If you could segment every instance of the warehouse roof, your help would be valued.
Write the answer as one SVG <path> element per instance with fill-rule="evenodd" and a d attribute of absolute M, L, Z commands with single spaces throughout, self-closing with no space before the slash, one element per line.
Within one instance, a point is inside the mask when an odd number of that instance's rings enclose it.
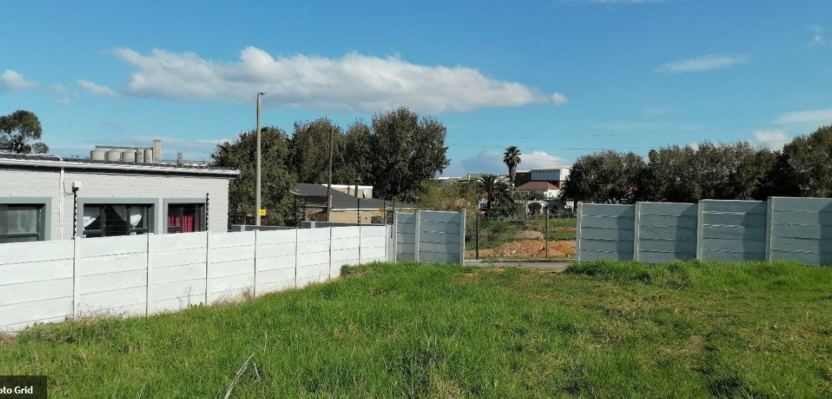
<path fill-rule="evenodd" d="M 162 173 L 208 175 L 230 177 L 236 177 L 240 174 L 239 170 L 209 166 L 166 163 L 139 163 L 104 161 L 95 161 L 90 159 L 73 157 L 67 158 L 52 155 L 34 154 L 13 154 L 0 152 L 0 166 L 18 166 L 23 167 L 81 169 L 116 171 L 139 173 Z"/>
<path fill-rule="evenodd" d="M 326 206 L 327 190 L 326 185 L 305 183 L 297 183 L 292 191 L 294 195 L 307 198 L 307 205 L 315 205 Z M 356 210 L 358 197 L 335 190 L 331 190 L 333 210 Z M 360 209 L 365 210 L 376 210 L 392 203 L 381 200 L 369 198 L 360 198 Z"/>

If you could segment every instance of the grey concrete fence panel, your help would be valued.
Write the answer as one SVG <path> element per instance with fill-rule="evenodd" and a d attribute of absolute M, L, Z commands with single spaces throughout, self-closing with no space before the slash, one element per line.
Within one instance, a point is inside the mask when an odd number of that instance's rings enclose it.
<path fill-rule="evenodd" d="M 636 203 L 637 222 L 635 259 L 650 262 L 664 262 L 679 259 L 696 259 L 697 231 L 697 207 L 693 204 L 667 203 Z"/>
<path fill-rule="evenodd" d="M 771 253 L 770 260 L 795 260 L 809 264 L 832 265 L 832 199 L 799 198 L 785 198 L 775 197 L 770 199 L 769 210 L 771 221 L 770 247 Z"/>
<path fill-rule="evenodd" d="M 580 204 L 578 211 L 578 242 L 576 250 L 578 261 L 588 261 L 598 259 L 634 260 L 635 214 L 635 205 Z"/>
<path fill-rule="evenodd" d="M 818 198 L 789 198 L 773 197 L 765 201 L 704 200 L 696 204 L 658 203 L 642 202 L 629 206 L 586 204 L 579 205 L 577 233 L 577 252 L 579 262 L 597 259 L 640 260 L 650 262 L 667 262 L 676 260 L 695 259 L 726 261 L 790 260 L 810 265 L 832 265 L 832 199 Z"/>
<path fill-rule="evenodd" d="M 704 200 L 699 203 L 699 233 L 700 250 L 699 259 L 725 261 L 766 261 L 767 204 L 762 201 L 726 201 Z"/>

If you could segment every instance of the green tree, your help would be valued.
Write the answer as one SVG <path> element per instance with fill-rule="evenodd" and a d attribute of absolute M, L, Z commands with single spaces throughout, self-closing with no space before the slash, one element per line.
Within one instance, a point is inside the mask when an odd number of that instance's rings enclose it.
<path fill-rule="evenodd" d="M 479 192 L 486 201 L 486 214 L 490 215 L 493 205 L 501 207 L 512 206 L 514 202 L 510 185 L 499 177 L 499 176 L 491 174 L 485 174 L 478 178 L 476 182 L 477 188 Z"/>
<path fill-rule="evenodd" d="M 765 193 L 769 190 L 767 180 L 776 158 L 775 154 L 765 149 L 756 149 L 745 141 L 731 144 L 705 142 L 695 148 L 688 146 L 673 146 L 651 151 L 649 155 L 649 163 L 643 174 L 639 186 L 641 187 L 639 199 L 653 201 L 694 202 L 704 199 L 749 199 L 765 197 Z"/>
<path fill-rule="evenodd" d="M 638 190 L 638 184 L 639 178 L 645 166 L 643 159 L 634 153 L 621 153 L 613 151 L 604 151 L 578 158 L 573 165 L 562 194 L 562 198 L 574 201 L 582 201 L 600 203 L 634 203 Z"/>
<path fill-rule="evenodd" d="M 521 163 L 521 152 L 518 147 L 514 146 L 510 146 L 505 150 L 503 158 L 504 163 L 508 169 L 510 182 L 512 186 L 515 184 L 516 170 L 517 166 Z"/>
<path fill-rule="evenodd" d="M 789 195 L 807 197 L 832 197 L 832 126 L 826 126 L 820 128 L 810 135 L 797 137 L 784 147 L 778 161 L 773 178 L 780 189 L 780 195 Z"/>
<path fill-rule="evenodd" d="M 298 182 L 323 184 L 328 182 L 330 134 L 332 131 L 334 144 L 333 157 L 333 182 L 349 183 L 350 177 L 336 172 L 342 169 L 344 140 L 341 128 L 325 117 L 309 122 L 295 122 L 294 127 L 294 132 L 290 142 L 291 148 L 288 164 L 289 168 Z"/>
<path fill-rule="evenodd" d="M 33 153 L 43 154 L 48 153 L 49 148 L 45 143 L 32 141 L 41 140 L 42 132 L 42 127 L 38 118 L 33 112 L 22 110 L 18 110 L 11 114 L 0 117 L 0 150 L 4 149 L 12 153 L 27 154 Z"/>
<path fill-rule="evenodd" d="M 374 115 L 372 123 L 372 137 L 370 149 L 370 171 L 367 182 L 373 185 L 377 197 L 413 202 L 417 200 L 423 182 L 432 178 L 442 171 L 450 164 L 446 156 L 447 148 L 444 144 L 447 129 L 438 121 L 430 117 L 421 117 L 404 106 L 395 110 Z"/>
<path fill-rule="evenodd" d="M 370 175 L 371 159 L 373 156 L 371 152 L 371 147 L 372 133 L 370 129 L 363 120 L 357 120 L 348 128 L 344 138 L 344 145 L 340 155 L 341 160 L 340 164 L 342 170 L 338 173 L 355 182 L 359 179 L 365 180 Z M 349 180 L 346 184 L 350 184 Z"/>
<path fill-rule="evenodd" d="M 261 130 L 262 169 L 262 205 L 267 211 L 267 215 L 262 222 L 266 225 L 282 225 L 288 219 L 292 219 L 293 205 L 291 191 L 296 183 L 284 164 L 290 155 L 289 141 L 284 131 L 273 127 L 266 127 Z M 234 142 L 220 143 L 212 156 L 216 166 L 238 169 L 242 172 L 238 179 L 231 181 L 229 187 L 229 213 L 254 215 L 255 207 L 256 162 L 256 133 L 252 131 L 240 134 Z"/>

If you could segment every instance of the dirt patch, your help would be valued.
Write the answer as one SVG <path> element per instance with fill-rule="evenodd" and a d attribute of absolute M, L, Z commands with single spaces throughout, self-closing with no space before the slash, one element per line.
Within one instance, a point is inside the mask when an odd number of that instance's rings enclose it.
<path fill-rule="evenodd" d="M 541 232 L 533 230 L 524 230 L 526 231 L 521 231 L 515 234 L 514 238 L 517 239 L 543 239 L 545 235 Z"/>
<path fill-rule="evenodd" d="M 545 245 L 545 241 L 541 239 L 527 240 L 519 240 L 503 244 L 493 249 L 480 249 L 480 257 L 496 257 L 529 258 L 543 258 L 546 256 Z M 574 258 L 575 252 L 575 241 L 549 241 L 549 258 L 565 258 L 569 257 Z M 466 257 L 471 259 L 474 255 L 474 251 L 466 251 Z"/>

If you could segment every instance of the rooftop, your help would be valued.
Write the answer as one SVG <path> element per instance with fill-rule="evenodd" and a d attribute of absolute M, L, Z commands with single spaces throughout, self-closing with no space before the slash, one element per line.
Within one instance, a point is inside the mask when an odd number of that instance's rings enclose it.
<path fill-rule="evenodd" d="M 73 157 L 65 158 L 53 155 L 35 154 L 13 154 L 0 152 L 0 166 L 14 166 L 52 168 L 83 169 L 119 171 L 139 173 L 163 173 L 209 175 L 232 177 L 236 177 L 240 174 L 240 170 L 208 166 L 201 166 L 184 164 L 160 163 L 140 163 L 105 161 L 95 161 L 90 159 Z"/>
<path fill-rule="evenodd" d="M 306 183 L 297 183 L 291 193 L 301 197 L 309 197 L 319 200 L 317 205 L 326 205 L 327 189 L 326 185 Z M 333 210 L 355 210 L 358 203 L 358 197 L 335 190 L 331 190 Z M 360 198 L 360 209 L 365 210 L 376 210 L 392 203 L 381 200 L 369 198 Z"/>
<path fill-rule="evenodd" d="M 524 184 L 518 187 L 516 191 L 539 191 L 558 190 L 558 187 L 548 182 L 540 181 L 533 181 Z"/>

